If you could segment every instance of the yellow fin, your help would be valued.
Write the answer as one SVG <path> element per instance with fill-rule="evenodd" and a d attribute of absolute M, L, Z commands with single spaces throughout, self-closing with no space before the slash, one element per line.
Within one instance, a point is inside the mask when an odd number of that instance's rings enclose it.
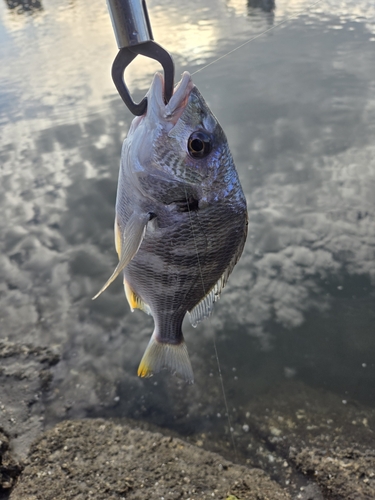
<path fill-rule="evenodd" d="M 121 236 L 119 224 L 118 225 L 117 217 L 115 217 L 114 227 L 115 243 L 115 245 L 116 251 L 120 260 L 121 256 L 121 246 L 122 248 L 121 241 Z"/>
<path fill-rule="evenodd" d="M 138 369 L 138 376 L 144 378 L 150 377 L 155 373 L 160 372 L 163 368 L 167 368 L 172 374 L 175 374 L 187 382 L 191 384 L 194 382 L 194 378 L 192 369 L 186 345 L 184 341 L 179 344 L 171 344 L 163 342 L 158 342 L 153 335 L 151 338 L 149 343 L 143 356 Z"/>
<path fill-rule="evenodd" d="M 140 298 L 132 289 L 125 279 L 124 280 L 124 284 L 125 294 L 131 310 L 133 312 L 136 308 L 140 309 L 146 313 L 151 315 L 151 311 L 149 306 L 143 301 Z"/>

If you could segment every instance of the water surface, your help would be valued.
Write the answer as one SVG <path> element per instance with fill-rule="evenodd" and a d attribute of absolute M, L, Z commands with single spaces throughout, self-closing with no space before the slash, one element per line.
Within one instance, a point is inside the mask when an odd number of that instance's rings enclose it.
<path fill-rule="evenodd" d="M 248 202 L 249 235 L 244 254 L 211 318 L 195 328 L 184 326 L 197 384 L 190 387 L 164 373 L 147 381 L 136 378 L 136 370 L 153 328 L 151 319 L 139 311 L 130 314 L 120 279 L 95 302 L 90 301 L 111 273 L 116 263 L 112 231 L 120 149 L 132 118 L 115 91 L 109 72 L 117 47 L 104 0 L 37 0 L 0 2 L 0 116 L 1 197 L 0 310 L 2 336 L 11 340 L 52 346 L 63 355 L 55 370 L 52 393 L 48 401 L 48 424 L 60 418 L 96 415 L 138 417 L 188 432 L 209 427 L 225 430 L 225 422 L 215 416 L 225 413 L 213 341 L 215 336 L 230 412 L 283 379 L 292 377 L 306 384 L 334 392 L 346 401 L 375 405 L 374 285 L 375 281 L 375 68 L 372 60 L 375 47 L 375 8 L 372 0 L 346 1 L 323 0 L 311 6 L 306 1 L 271 1 L 215 0 L 176 2 L 169 0 L 147 2 L 155 39 L 174 54 L 177 76 L 185 70 L 198 73 L 193 78 L 226 132 Z M 136 98 L 142 97 L 158 64 L 139 58 L 125 73 Z M 267 32 L 211 65 L 205 66 L 263 32 Z"/>

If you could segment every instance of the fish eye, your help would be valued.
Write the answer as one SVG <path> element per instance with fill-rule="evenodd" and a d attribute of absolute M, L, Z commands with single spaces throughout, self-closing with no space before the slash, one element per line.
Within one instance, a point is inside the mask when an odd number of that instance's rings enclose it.
<path fill-rule="evenodd" d="M 190 155 L 194 158 L 203 158 L 207 156 L 211 152 L 212 148 L 211 139 L 210 135 L 205 132 L 201 131 L 196 131 L 191 134 L 188 140 L 188 151 Z"/>

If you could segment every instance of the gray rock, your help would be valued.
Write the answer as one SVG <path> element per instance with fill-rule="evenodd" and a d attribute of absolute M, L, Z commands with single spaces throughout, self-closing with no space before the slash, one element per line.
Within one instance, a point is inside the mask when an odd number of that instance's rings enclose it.
<path fill-rule="evenodd" d="M 1 496 L 1 491 L 8 490 L 14 485 L 16 479 L 19 475 L 22 469 L 21 465 L 18 461 L 14 459 L 10 452 L 9 447 L 9 441 L 7 436 L 0 430 L 0 494 Z"/>
<path fill-rule="evenodd" d="M 12 451 L 20 458 L 25 457 L 32 442 L 42 430 L 44 406 L 42 402 L 42 394 L 47 390 L 52 377 L 50 367 L 58 362 L 59 357 L 48 348 L 27 344 L 15 343 L 0 339 L 0 425 L 11 440 Z"/>
<path fill-rule="evenodd" d="M 284 457 L 284 468 L 292 474 L 294 470 L 300 471 L 319 486 L 324 498 L 342 500 L 369 500 L 375 498 L 375 411 L 369 408 L 361 407 L 358 403 L 339 399 L 336 395 L 322 390 L 316 390 L 302 384 L 291 381 L 287 381 L 251 402 L 247 408 L 250 415 L 249 424 L 253 432 L 258 433 L 269 447 L 273 449 L 279 457 Z M 303 486 L 295 499 L 317 500 L 321 497 L 321 493 L 307 492 Z"/>
<path fill-rule="evenodd" d="M 99 419 L 92 420 L 65 421 L 43 434 L 33 446 L 20 479 L 10 496 L 10 500 L 86 500 L 90 498 L 99 498 L 103 500 L 187 499 L 206 500 L 214 498 L 226 499 L 231 495 L 242 500 L 290 500 L 291 496 L 259 469 L 253 469 L 231 463 L 216 453 L 209 452 L 179 439 Z"/>

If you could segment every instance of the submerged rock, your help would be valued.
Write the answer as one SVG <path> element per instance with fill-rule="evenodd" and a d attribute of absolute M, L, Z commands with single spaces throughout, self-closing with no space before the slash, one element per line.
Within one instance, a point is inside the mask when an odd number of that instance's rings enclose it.
<path fill-rule="evenodd" d="M 342 400 L 337 396 L 326 391 L 313 389 L 300 383 L 289 381 L 281 384 L 254 400 L 247 407 L 250 416 L 249 421 L 252 432 L 257 433 L 278 456 L 283 458 L 285 470 L 300 471 L 319 486 L 324 498 L 339 500 L 371 500 L 375 498 L 375 410 L 361 406 L 356 402 Z M 299 498 L 304 498 L 302 489 Z M 307 496 L 315 500 L 316 496 Z"/>
<path fill-rule="evenodd" d="M 65 421 L 43 434 L 33 446 L 20 479 L 10 496 L 10 500 L 85 500 L 89 498 L 98 498 L 105 500 L 185 499 L 206 500 L 214 498 L 225 499 L 231 496 L 243 500 L 290 500 L 291 496 L 261 470 L 233 464 L 217 454 L 201 449 L 182 440 L 100 419 L 93 420 Z"/>
<path fill-rule="evenodd" d="M 26 456 L 31 443 L 42 431 L 43 425 L 44 406 L 42 400 L 42 396 L 48 388 L 52 377 L 50 368 L 59 361 L 59 357 L 48 348 L 29 344 L 16 343 L 0 339 L 0 424 L 11 441 L 12 451 L 21 459 Z"/>
<path fill-rule="evenodd" d="M 232 431 L 227 418 L 218 413 L 216 406 L 221 393 L 200 391 L 199 404 L 193 405 L 193 397 L 182 399 L 183 389 L 171 393 L 178 403 L 181 394 L 181 409 L 187 407 L 194 417 L 187 439 L 190 443 L 172 435 L 184 427 L 163 428 L 163 435 L 149 423 L 138 421 L 115 422 L 101 419 L 64 421 L 43 434 L 43 395 L 49 386 L 52 365 L 59 360 L 49 349 L 0 340 L 0 384 L 2 388 L 0 399 L 0 448 L 0 494 L 12 500 L 86 500 L 92 497 L 107 500 L 183 499 L 204 500 L 208 498 L 250 500 L 364 500 L 375 499 L 375 410 L 350 400 L 344 401 L 332 393 L 288 379 L 260 392 L 241 390 L 241 398 L 248 401 L 231 412 Z M 243 462 L 246 466 L 233 464 L 230 459 Z M 185 415 L 180 408 L 177 415 Z"/>

